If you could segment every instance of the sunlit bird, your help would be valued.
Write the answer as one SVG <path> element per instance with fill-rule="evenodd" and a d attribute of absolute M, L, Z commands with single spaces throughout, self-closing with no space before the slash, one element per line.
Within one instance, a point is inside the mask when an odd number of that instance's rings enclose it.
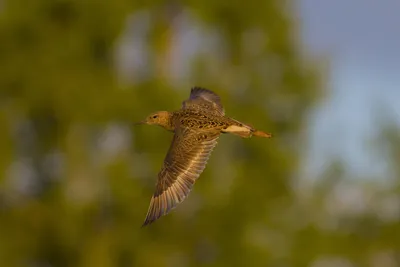
<path fill-rule="evenodd" d="M 145 220 L 143 226 L 150 224 L 162 216 L 167 214 L 187 197 L 193 185 L 203 171 L 210 155 L 221 133 L 230 133 L 245 138 L 249 138 L 255 136 L 269 138 L 272 134 L 257 130 L 250 126 L 233 119 L 225 116 L 225 112 L 218 95 L 209 90 L 199 87 L 195 87 L 191 89 L 190 97 L 182 103 L 182 109 L 173 112 L 163 111 L 156 112 L 150 115 L 143 121 L 136 124 L 158 125 L 175 133 L 161 170 L 158 175 L 155 192 L 151 199 L 147 215 Z"/>

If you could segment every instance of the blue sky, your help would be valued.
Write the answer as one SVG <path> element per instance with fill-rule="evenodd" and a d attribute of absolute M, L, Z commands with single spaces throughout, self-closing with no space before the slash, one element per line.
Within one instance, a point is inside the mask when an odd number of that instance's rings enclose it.
<path fill-rule="evenodd" d="M 329 54 L 331 62 L 330 77 L 331 97 L 320 105 L 310 122 L 312 127 L 310 161 L 311 173 L 322 170 L 328 158 L 339 155 L 343 158 L 350 171 L 366 174 L 377 173 L 381 172 L 379 161 L 372 154 L 367 140 L 375 134 L 377 115 L 379 105 L 384 106 L 399 123 L 400 112 L 400 1 L 396 0 L 337 0 L 333 1 L 323 0 L 299 0 L 300 14 L 303 30 L 303 39 L 308 50 L 316 54 Z"/>

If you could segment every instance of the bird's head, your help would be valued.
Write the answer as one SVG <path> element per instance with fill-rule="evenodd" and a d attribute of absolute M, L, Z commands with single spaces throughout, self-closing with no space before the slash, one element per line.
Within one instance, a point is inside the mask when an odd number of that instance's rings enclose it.
<path fill-rule="evenodd" d="M 159 111 L 154 113 L 153 113 L 146 117 L 146 119 L 136 124 L 140 124 L 157 125 L 161 126 L 165 128 L 169 128 L 170 122 L 170 118 L 171 116 L 169 112 L 167 111 Z"/>

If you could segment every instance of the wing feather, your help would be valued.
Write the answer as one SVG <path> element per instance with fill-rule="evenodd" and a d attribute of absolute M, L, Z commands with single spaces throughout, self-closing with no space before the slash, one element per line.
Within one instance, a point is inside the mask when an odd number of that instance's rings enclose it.
<path fill-rule="evenodd" d="M 207 131 L 195 132 L 188 129 L 181 128 L 176 130 L 175 134 L 161 170 L 159 173 L 155 192 L 151 199 L 147 215 L 143 226 L 150 224 L 162 216 L 167 214 L 188 196 L 195 182 L 203 171 L 206 165 L 210 155 L 217 142 L 220 133 Z"/>
<path fill-rule="evenodd" d="M 223 116 L 225 113 L 219 96 L 210 90 L 204 88 L 198 87 L 193 87 L 191 90 L 190 97 L 182 103 L 182 108 L 187 109 L 204 110 L 209 113 L 212 113 Z"/>

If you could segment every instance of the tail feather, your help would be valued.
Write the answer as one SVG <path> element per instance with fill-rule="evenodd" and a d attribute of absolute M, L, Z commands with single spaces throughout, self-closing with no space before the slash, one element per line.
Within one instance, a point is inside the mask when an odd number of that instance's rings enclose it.
<path fill-rule="evenodd" d="M 253 136 L 255 136 L 267 138 L 271 138 L 273 136 L 271 135 L 273 134 L 264 132 L 262 131 L 256 130 L 253 132 Z"/>
<path fill-rule="evenodd" d="M 230 125 L 222 130 L 223 133 L 229 133 L 240 136 L 240 137 L 245 138 L 249 138 L 253 136 L 261 137 L 266 138 L 271 138 L 272 134 L 261 131 L 254 129 L 251 125 L 242 123 L 238 121 L 231 118 L 228 118 L 231 125 Z"/>

